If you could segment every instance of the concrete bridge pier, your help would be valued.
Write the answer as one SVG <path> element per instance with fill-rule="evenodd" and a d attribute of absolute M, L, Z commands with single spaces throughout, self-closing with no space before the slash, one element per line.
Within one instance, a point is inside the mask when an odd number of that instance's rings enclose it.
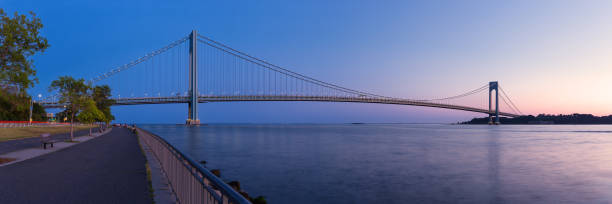
<path fill-rule="evenodd" d="M 198 116 L 198 97 L 197 64 L 197 31 L 194 29 L 190 35 L 189 63 L 189 95 L 190 99 L 188 103 L 188 118 L 186 122 L 187 125 L 196 125 L 200 123 Z"/>
<path fill-rule="evenodd" d="M 497 81 L 493 81 L 489 83 L 489 125 L 498 125 L 500 124 L 499 113 L 499 103 L 498 87 L 498 83 Z M 495 112 L 493 115 L 492 108 L 492 98 L 491 93 L 494 89 L 495 93 Z M 495 121 L 493 121 L 493 117 L 495 117 Z"/>

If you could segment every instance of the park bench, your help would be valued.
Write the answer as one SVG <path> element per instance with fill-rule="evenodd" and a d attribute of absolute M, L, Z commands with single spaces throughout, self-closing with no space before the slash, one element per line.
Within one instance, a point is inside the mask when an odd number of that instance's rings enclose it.
<path fill-rule="evenodd" d="M 43 146 L 44 149 L 46 149 L 46 145 L 49 144 L 50 144 L 52 148 L 53 146 L 53 144 L 58 141 L 56 141 L 51 139 L 51 134 L 47 133 L 43 133 L 42 135 L 41 133 L 41 142 Z"/>

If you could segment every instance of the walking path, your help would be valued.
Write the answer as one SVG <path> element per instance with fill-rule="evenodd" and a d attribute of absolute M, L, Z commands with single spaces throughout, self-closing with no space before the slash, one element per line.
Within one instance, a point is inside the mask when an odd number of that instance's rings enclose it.
<path fill-rule="evenodd" d="M 3 154 L 29 148 L 33 148 L 42 147 L 40 141 L 40 137 L 34 137 L 32 138 L 28 138 L 12 140 L 7 141 L 3 142 L 0 142 L 0 154 Z M 57 134 L 50 136 L 55 140 L 59 140 L 63 141 L 70 138 L 70 132 L 67 133 Z M 80 131 L 75 131 L 74 135 L 76 140 L 77 137 L 88 135 L 90 130 L 82 130 Z M 99 128 L 93 128 L 92 131 L 97 132 Z"/>
<path fill-rule="evenodd" d="M 0 203 L 153 203 L 147 180 L 145 165 L 145 158 L 140 149 L 137 138 L 127 128 L 113 128 L 110 133 L 82 142 L 77 145 L 44 155 L 9 165 L 0 167 Z"/>
<path fill-rule="evenodd" d="M 0 164 L 0 167 L 9 165 L 23 161 L 29 159 L 53 152 L 63 149 L 94 138 L 95 136 L 99 136 L 107 133 L 111 131 L 111 129 L 107 129 L 104 133 L 92 133 L 92 137 L 88 136 L 88 131 L 85 135 L 79 136 L 75 136 L 74 141 L 76 142 L 55 142 L 52 148 L 51 145 L 47 145 L 47 149 L 43 149 L 40 141 L 40 137 L 35 143 L 39 145 L 36 147 L 23 149 L 7 153 L 0 153 L 0 158 L 9 158 L 15 160 L 10 162 Z M 28 146 L 32 146 L 29 144 L 24 142 L 23 144 L 28 144 Z M 21 146 L 27 146 L 23 145 Z"/>

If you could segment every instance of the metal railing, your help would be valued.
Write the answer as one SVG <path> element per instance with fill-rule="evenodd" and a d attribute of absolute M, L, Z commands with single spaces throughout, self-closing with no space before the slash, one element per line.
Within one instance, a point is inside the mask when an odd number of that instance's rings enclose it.
<path fill-rule="evenodd" d="M 162 168 L 165 173 L 172 188 L 175 193 L 179 203 L 218 204 L 250 204 L 250 202 L 231 187 L 220 179 L 169 143 L 164 139 L 143 129 L 136 128 L 137 133 L 141 140 L 146 143 L 160 163 Z"/>

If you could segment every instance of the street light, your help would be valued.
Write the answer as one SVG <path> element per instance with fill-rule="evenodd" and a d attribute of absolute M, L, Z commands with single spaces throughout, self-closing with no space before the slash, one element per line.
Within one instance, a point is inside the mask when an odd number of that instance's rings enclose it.
<path fill-rule="evenodd" d="M 32 98 L 31 98 L 30 102 L 29 113 L 29 122 L 30 126 L 32 122 L 32 118 L 33 104 L 34 102 Z M 41 100 L 42 94 L 38 94 L 39 101 Z"/>
<path fill-rule="evenodd" d="M 37 95 L 39 100 L 38 99 L 39 104 L 42 100 L 42 94 L 38 93 L 40 94 Z M 46 117 L 45 115 L 44 117 Z M 42 120 L 42 117 L 41 118 Z"/>
<path fill-rule="evenodd" d="M 64 114 L 65 118 L 64 116 L 64 122 L 66 122 L 67 118 L 66 114 Z M 63 105 L 64 110 L 66 110 L 66 105 Z M 66 113 L 67 113 L 67 112 L 66 111 Z"/>
<path fill-rule="evenodd" d="M 31 126 L 32 120 L 32 111 L 33 101 L 32 97 L 30 101 L 29 112 L 29 123 Z"/>

